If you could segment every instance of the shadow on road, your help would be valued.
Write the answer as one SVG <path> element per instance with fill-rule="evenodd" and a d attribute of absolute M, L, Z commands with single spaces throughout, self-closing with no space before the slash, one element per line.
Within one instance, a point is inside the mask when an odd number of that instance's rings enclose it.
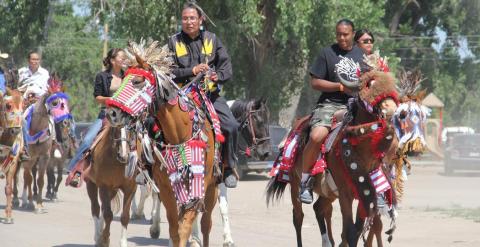
<path fill-rule="evenodd" d="M 455 172 L 451 174 L 447 174 L 444 172 L 439 172 L 438 174 L 445 177 L 480 177 L 480 172 L 476 171 L 466 171 L 458 172 L 460 171 L 455 171 Z"/>
<path fill-rule="evenodd" d="M 162 239 L 164 238 L 157 239 L 153 239 L 145 237 L 130 237 L 132 238 L 128 238 L 128 241 L 136 244 L 136 246 L 146 246 L 153 245 L 168 246 L 169 242 L 169 239 Z"/>
<path fill-rule="evenodd" d="M 240 182 L 247 181 L 265 181 L 270 179 L 267 175 L 262 173 L 263 174 L 254 174 L 250 173 L 245 175 L 244 175 L 240 181 Z"/>
<path fill-rule="evenodd" d="M 61 245 L 55 245 L 52 247 L 90 247 L 93 245 L 79 244 L 65 244 Z"/>

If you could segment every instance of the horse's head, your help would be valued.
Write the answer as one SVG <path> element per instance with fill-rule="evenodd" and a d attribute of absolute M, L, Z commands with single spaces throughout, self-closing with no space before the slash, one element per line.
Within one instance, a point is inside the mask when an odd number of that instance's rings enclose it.
<path fill-rule="evenodd" d="M 261 160 L 266 159 L 270 154 L 271 150 L 269 130 L 269 110 L 266 103 L 266 99 L 262 98 L 249 101 L 248 102 L 238 101 L 232 105 L 232 111 L 234 115 L 240 122 L 240 134 L 247 143 L 249 151 L 253 151 L 253 155 Z"/>
<path fill-rule="evenodd" d="M 360 66 L 348 58 L 343 58 L 337 66 L 337 73 L 342 84 L 357 94 L 357 98 L 363 108 L 374 117 L 390 120 L 397 108 L 398 102 L 398 93 L 395 84 L 395 79 L 389 71 L 388 67 L 386 64 L 386 59 L 381 58 L 378 54 L 373 54 L 365 58 L 365 62 L 369 67 L 369 71 L 362 73 L 360 71 Z"/>
<path fill-rule="evenodd" d="M 45 99 L 45 103 L 48 113 L 54 121 L 57 137 L 56 137 L 58 141 L 62 142 L 67 140 L 69 136 L 70 130 L 73 126 L 73 118 L 70 112 L 69 105 L 69 96 L 63 92 L 63 82 L 60 78 L 57 73 L 53 73 L 48 81 L 49 89 L 48 95 Z"/>
<path fill-rule="evenodd" d="M 16 90 L 11 89 L 7 88 L 7 91 L 5 95 L 2 99 L 1 104 L 2 111 L 3 113 L 1 117 L 3 120 L 2 122 L 4 126 L 0 126 L 9 130 L 11 135 L 15 135 L 20 133 L 22 125 L 23 101 L 22 94 Z"/>
<path fill-rule="evenodd" d="M 399 139 L 399 148 L 401 152 L 410 156 L 415 156 L 421 154 L 426 149 L 425 134 L 425 127 L 428 114 L 429 116 L 429 111 L 427 107 L 420 105 L 426 93 L 426 90 L 418 91 L 423 76 L 419 70 L 409 71 L 401 70 L 398 76 L 400 83 L 399 88 L 401 99 L 401 103 L 394 115 L 393 120 L 397 136 Z"/>
<path fill-rule="evenodd" d="M 167 53 L 167 47 L 157 48 L 158 42 L 151 42 L 148 47 L 145 47 L 145 41 L 143 40 L 138 44 L 130 41 L 127 51 L 127 63 L 129 67 L 125 72 L 125 76 L 119 89 L 106 103 L 108 107 L 106 112 L 107 118 L 113 126 L 123 126 L 131 120 L 137 119 L 145 114 L 153 102 L 156 92 L 161 97 L 163 95 L 157 91 L 157 85 L 161 85 L 162 80 L 164 75 L 163 71 L 167 65 L 163 61 Z"/>

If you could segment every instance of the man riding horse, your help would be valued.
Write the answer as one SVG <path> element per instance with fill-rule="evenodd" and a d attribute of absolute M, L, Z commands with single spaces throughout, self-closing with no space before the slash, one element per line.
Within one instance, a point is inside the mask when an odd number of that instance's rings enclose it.
<path fill-rule="evenodd" d="M 232 69 L 231 60 L 226 49 L 215 34 L 201 29 L 203 23 L 206 16 L 202 9 L 196 4 L 192 3 L 188 3 L 184 5 L 182 13 L 182 31 L 170 37 L 168 44 L 169 49 L 174 53 L 174 61 L 177 66 L 172 72 L 175 76 L 174 81 L 178 84 L 186 84 L 195 76 L 200 73 L 205 73 L 207 79 L 212 82 L 208 85 L 209 91 L 209 98 L 213 105 L 221 123 L 221 131 L 225 135 L 226 139 L 222 149 L 222 160 L 224 163 L 224 175 L 225 185 L 230 188 L 236 187 L 237 181 L 235 171 L 237 160 L 236 154 L 237 140 L 237 130 L 239 125 L 229 108 L 224 98 L 219 95 L 220 90 L 224 83 L 228 81 L 232 75 Z"/>
<path fill-rule="evenodd" d="M 35 51 L 30 51 L 27 56 L 28 60 L 28 66 L 23 67 L 18 71 L 19 75 L 19 90 L 24 93 L 24 98 L 27 102 L 26 107 L 34 103 L 35 101 L 46 93 L 47 93 L 48 89 L 49 72 L 41 66 L 41 57 L 39 53 Z M 22 161 L 29 160 L 30 156 L 28 153 L 28 145 L 24 145 L 24 149 L 22 153 L 20 158 Z M 24 138 L 28 137 L 28 130 L 25 126 L 27 125 L 25 123 L 22 129 Z M 27 143 L 26 138 L 23 142 Z"/>
<path fill-rule="evenodd" d="M 336 37 L 337 43 L 323 49 L 310 69 L 311 81 L 312 88 L 316 90 L 323 91 L 312 114 L 310 122 L 310 134 L 309 139 L 304 149 L 300 199 L 304 203 L 309 204 L 313 202 L 313 197 L 311 189 L 307 187 L 313 165 L 320 160 L 319 155 L 321 155 L 322 145 L 330 130 L 334 113 L 346 109 L 346 105 L 352 92 L 341 84 L 336 72 L 334 72 L 335 66 L 340 60 L 341 56 L 353 59 L 353 61 L 361 63 L 363 59 L 364 54 L 360 48 L 353 44 L 354 26 L 353 22 L 347 19 L 342 19 L 336 23 Z"/>

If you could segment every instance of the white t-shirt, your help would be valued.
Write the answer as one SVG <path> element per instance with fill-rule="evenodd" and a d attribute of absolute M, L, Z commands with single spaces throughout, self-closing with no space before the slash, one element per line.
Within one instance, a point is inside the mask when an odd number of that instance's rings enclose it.
<path fill-rule="evenodd" d="M 36 72 L 33 73 L 28 66 L 20 69 L 19 72 L 19 89 L 23 89 L 25 99 L 30 93 L 34 93 L 38 98 L 44 94 L 48 91 L 48 85 L 49 73 L 45 68 L 39 67 Z"/>

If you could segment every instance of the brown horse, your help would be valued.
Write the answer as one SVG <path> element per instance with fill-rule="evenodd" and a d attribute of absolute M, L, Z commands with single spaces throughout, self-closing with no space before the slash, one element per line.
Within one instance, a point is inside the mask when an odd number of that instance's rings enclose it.
<path fill-rule="evenodd" d="M 327 172 L 316 174 L 313 185 L 314 191 L 320 196 L 314 205 L 315 214 L 322 233 L 323 246 L 333 246 L 334 242 L 331 227 L 332 202 L 338 197 L 340 202 L 343 222 L 341 246 L 356 246 L 364 227 L 365 218 L 370 223 L 377 209 L 377 202 L 376 191 L 370 180 L 369 174 L 374 170 L 382 167 L 382 159 L 395 143 L 394 132 L 389 122 L 391 116 L 396 108 L 396 91 L 393 77 L 389 74 L 377 71 L 371 71 L 364 74 L 358 82 L 352 83 L 342 78 L 342 83 L 353 90 L 358 91 L 358 95 L 350 105 L 350 113 L 353 118 L 345 121 L 348 125 L 339 127 L 340 131 L 332 143 L 332 149 L 323 155 L 328 166 Z M 305 123 L 302 128 L 302 138 L 294 162 L 294 167 L 289 173 L 291 188 L 291 198 L 293 206 L 293 221 L 297 236 L 297 245 L 302 247 L 301 228 L 303 220 L 302 204 L 299 200 L 300 175 L 302 171 L 301 154 L 309 131 Z M 267 202 L 282 196 L 286 184 L 273 177 L 267 188 Z M 354 225 L 353 219 L 352 204 L 354 198 L 359 198 L 359 203 L 357 214 L 357 221 Z M 356 69 L 349 74 L 356 75 Z M 328 229 L 324 221 L 327 221 Z M 336 116 L 338 120 L 341 116 Z"/>
<path fill-rule="evenodd" d="M 418 91 L 422 80 L 422 75 L 419 70 L 409 71 L 401 70 L 398 76 L 400 82 L 398 87 L 401 101 L 393 117 L 393 124 L 395 128 L 398 144 L 397 149 L 386 152 L 390 155 L 385 158 L 386 165 L 385 170 L 385 174 L 391 174 L 392 179 L 391 183 L 396 195 L 397 202 L 401 202 L 404 191 L 404 182 L 406 181 L 407 171 L 411 169 L 408 157 L 421 155 L 426 148 L 426 144 L 424 135 L 426 120 L 428 114 L 426 109 L 419 104 L 424 98 L 426 90 Z M 374 236 L 377 240 L 377 246 L 383 246 L 381 235 L 382 231 L 382 223 L 380 219 L 380 215 L 376 215 L 366 241 L 366 246 L 372 246 Z"/>
<path fill-rule="evenodd" d="M 23 147 L 22 124 L 23 102 L 22 94 L 16 90 L 7 89 L 6 96 L 0 96 L 0 130 L 1 128 L 0 141 L 1 161 L 0 168 L 1 176 L 5 176 L 6 178 L 5 192 L 7 201 L 6 202 L 5 214 L 6 216 L 3 223 L 8 224 L 13 224 L 12 208 L 13 188 L 14 179 L 16 175 L 18 167 L 18 160 L 20 152 Z"/>
<path fill-rule="evenodd" d="M 174 246 L 186 246 L 187 242 L 192 230 L 192 224 L 199 211 L 204 211 L 201 220 L 201 228 L 203 235 L 203 246 L 209 246 L 209 235 L 212 224 L 211 215 L 216 202 L 217 194 L 216 181 L 220 170 L 215 159 L 215 154 L 217 150 L 212 124 L 207 120 L 205 112 L 199 109 L 194 101 L 186 97 L 185 93 L 174 83 L 168 75 L 171 62 L 168 58 L 168 48 L 157 48 L 157 42 L 150 43 L 148 48 L 138 47 L 146 45 L 143 42 L 139 44 L 131 43 L 128 48 L 129 63 L 137 70 L 132 70 L 131 80 L 141 88 L 146 83 L 156 82 L 156 98 L 152 105 L 155 121 L 161 131 L 163 139 L 161 143 L 154 144 L 153 148 L 155 160 L 152 168 L 153 178 L 160 191 L 160 197 L 165 207 L 169 226 L 170 240 Z M 181 182 L 177 180 L 180 175 L 164 168 L 172 164 L 166 161 L 168 157 L 161 154 L 158 148 L 175 152 L 185 147 L 194 149 L 193 144 L 197 144 L 196 149 L 200 153 L 196 152 L 189 157 L 203 157 L 203 165 L 192 168 L 193 164 L 188 163 L 188 158 L 184 159 L 187 169 L 182 171 L 191 175 L 186 177 Z M 203 196 L 193 195 L 187 195 L 187 200 L 180 202 L 173 191 L 172 182 L 177 186 L 182 186 L 181 183 L 195 181 L 201 184 L 203 179 Z M 125 115 L 128 103 L 117 103 L 112 104 L 118 107 L 116 111 L 110 115 L 114 117 L 121 115 L 120 108 Z M 195 131 L 193 129 L 194 124 L 193 119 L 195 115 L 198 120 Z M 197 82 L 192 82 L 192 89 L 197 90 Z M 159 233 L 151 232 L 152 237 Z M 186 193 L 196 192 L 189 189 Z M 203 176 L 199 181 L 198 175 Z"/>
<path fill-rule="evenodd" d="M 136 184 L 133 178 L 125 176 L 126 162 L 122 161 L 115 155 L 121 147 L 121 134 L 123 125 L 117 126 L 111 126 L 109 122 L 104 120 L 103 127 L 96 139 L 90 154 L 90 165 L 88 165 L 84 174 L 87 190 L 91 203 L 91 212 L 94 219 L 95 233 L 94 239 L 97 246 L 109 246 L 110 229 L 110 225 L 113 219 L 112 205 L 111 202 L 117 194 L 119 190 L 123 192 L 122 214 L 120 219 L 122 226 L 120 246 L 127 247 L 127 228 L 129 221 L 129 211 L 132 198 L 136 189 Z M 100 205 L 98 199 L 100 197 L 102 213 L 100 216 Z M 130 132 L 128 136 L 133 136 Z"/>
<path fill-rule="evenodd" d="M 24 184 L 22 198 L 22 207 L 31 210 L 35 210 L 36 213 L 44 213 L 45 211 L 43 204 L 42 192 L 44 185 L 44 179 L 50 158 L 50 153 L 53 141 L 51 124 L 50 123 L 50 116 L 47 107 L 47 100 L 51 93 L 47 93 L 38 99 L 36 103 L 27 108 L 27 127 L 26 125 L 28 135 L 26 139 L 27 140 L 28 150 L 31 157 L 29 160 L 22 162 L 24 170 Z M 35 185 L 38 186 L 38 193 L 35 199 L 36 201 L 36 205 L 33 204 L 34 197 L 32 189 L 32 184 L 34 179 L 32 172 L 38 173 Z"/>

